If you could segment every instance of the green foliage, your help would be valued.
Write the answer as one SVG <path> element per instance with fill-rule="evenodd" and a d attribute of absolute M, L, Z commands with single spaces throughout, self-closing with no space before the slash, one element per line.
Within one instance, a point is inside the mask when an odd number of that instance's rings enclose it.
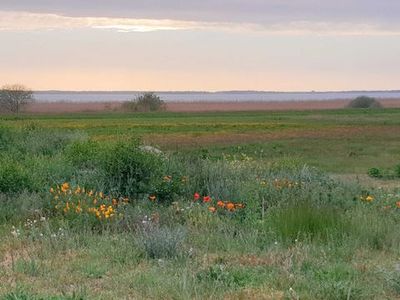
<path fill-rule="evenodd" d="M 378 168 L 370 168 L 368 171 L 368 175 L 371 177 L 378 178 L 382 178 L 383 176 L 382 171 Z"/>
<path fill-rule="evenodd" d="M 400 165 L 399 163 L 396 167 L 395 165 L 395 176 L 399 178 L 400 178 Z"/>
<path fill-rule="evenodd" d="M 360 96 L 350 102 L 348 105 L 349 108 L 382 108 L 382 107 L 381 103 L 374 98 L 369 97 L 365 96 Z"/>
<path fill-rule="evenodd" d="M 372 168 L 368 170 L 368 174 L 370 177 L 382 179 L 393 179 L 400 178 L 400 165 L 397 165 L 392 168 L 384 169 L 382 170 L 378 168 Z"/>
<path fill-rule="evenodd" d="M 178 196 L 182 195 L 184 183 L 181 176 L 175 176 L 167 175 L 162 178 L 154 182 L 153 187 L 149 192 L 152 196 L 156 196 L 157 202 L 164 204 L 171 204 Z"/>
<path fill-rule="evenodd" d="M 162 158 L 157 155 L 141 150 L 137 141 L 130 142 L 119 142 L 111 146 L 104 151 L 100 159 L 100 171 L 105 191 L 118 196 L 132 196 L 136 197 L 142 194 L 148 193 L 151 188 L 151 184 L 154 178 L 161 178 L 161 167 L 163 163 Z"/>
<path fill-rule="evenodd" d="M 33 191 L 35 187 L 33 183 L 27 170 L 23 168 L 21 164 L 16 161 L 9 158 L 0 158 L 0 192 L 7 193 L 14 193 L 21 192 L 25 190 Z"/>
<path fill-rule="evenodd" d="M 124 111 L 145 112 L 152 112 L 161 111 L 165 109 L 165 105 L 164 101 L 160 99 L 160 97 L 156 95 L 157 94 L 150 92 L 148 92 L 141 95 L 137 96 L 134 100 L 123 103 L 122 107 Z"/>
<path fill-rule="evenodd" d="M 349 229 L 345 219 L 343 219 L 342 214 L 337 208 L 330 206 L 316 206 L 310 203 L 296 203 L 288 203 L 286 207 L 273 209 L 267 217 L 267 226 L 281 239 L 286 242 L 292 243 L 296 241 L 313 240 L 326 242 L 332 238 L 339 238 L 347 233 Z"/>
<path fill-rule="evenodd" d="M 98 165 L 100 150 L 100 143 L 93 141 L 78 141 L 70 144 L 66 147 L 65 151 L 65 155 L 68 160 L 76 167 L 81 169 L 94 168 Z"/>

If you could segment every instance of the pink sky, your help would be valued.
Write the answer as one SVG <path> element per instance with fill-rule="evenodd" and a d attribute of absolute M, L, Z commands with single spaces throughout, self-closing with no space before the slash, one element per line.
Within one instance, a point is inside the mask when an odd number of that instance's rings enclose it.
<path fill-rule="evenodd" d="M 96 5 L 80 1 L 38 1 L 15 1 L 3 0 L 0 6 L 0 85 L 8 83 L 22 83 L 34 89 L 91 90 L 274 90 L 278 91 L 399 89 L 400 67 L 400 22 L 396 16 L 400 15 L 400 1 L 367 1 L 355 0 L 321 1 L 307 0 L 293 1 L 261 0 L 171 1 L 96 1 Z"/>

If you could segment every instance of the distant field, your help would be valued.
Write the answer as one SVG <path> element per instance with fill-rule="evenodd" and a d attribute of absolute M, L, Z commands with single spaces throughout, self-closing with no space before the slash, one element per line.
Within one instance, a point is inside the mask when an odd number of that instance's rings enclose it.
<path fill-rule="evenodd" d="M 193 112 L 234 111 L 276 111 L 299 110 L 311 110 L 334 109 L 339 109 L 343 108 L 348 104 L 350 100 L 310 100 L 306 101 L 228 101 L 220 102 L 216 101 L 202 102 L 193 101 L 189 102 L 167 102 L 166 110 L 170 112 Z M 50 113 L 54 114 L 61 113 L 71 113 L 100 112 L 121 111 L 121 102 L 112 101 L 114 102 L 37 102 L 25 108 L 27 113 Z M 380 99 L 381 103 L 387 108 L 400 108 L 400 99 Z"/>
<path fill-rule="evenodd" d="M 245 153 L 257 159 L 274 160 L 284 157 L 295 157 L 329 172 L 365 174 L 370 167 L 389 167 L 400 160 L 400 109 L 391 109 L 381 110 L 323 110 L 317 111 L 247 112 L 161 113 L 130 114 L 126 113 L 101 113 L 45 115 L 25 115 L 21 117 L 3 117 L 0 124 L 16 128 L 34 124 L 39 127 L 66 130 L 82 130 L 95 140 L 114 140 L 134 136 L 142 138 L 145 143 L 167 150 L 183 150 L 187 152 L 207 152 L 212 156 L 219 157 L 223 154 Z"/>

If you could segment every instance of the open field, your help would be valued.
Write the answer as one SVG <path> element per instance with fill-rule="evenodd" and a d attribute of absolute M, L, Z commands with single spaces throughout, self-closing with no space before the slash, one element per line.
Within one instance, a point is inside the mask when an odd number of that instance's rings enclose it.
<path fill-rule="evenodd" d="M 168 102 L 165 109 L 170 112 L 190 112 L 223 111 L 275 111 L 298 110 L 311 110 L 334 109 L 340 109 L 345 107 L 351 100 L 326 100 L 324 101 L 277 101 L 259 102 L 255 101 L 249 102 L 207 102 L 206 104 L 203 102 Z M 60 102 L 37 102 L 27 107 L 26 113 L 69 113 L 100 112 L 117 111 L 121 110 L 121 102 Z M 400 99 L 380 99 L 385 108 L 400 108 Z"/>
<path fill-rule="evenodd" d="M 258 112 L 178 113 L 159 113 L 131 114 L 125 113 L 38 115 L 25 115 L 21 118 L 4 117 L 1 124 L 13 128 L 23 128 L 27 126 L 36 126 L 40 128 L 60 130 L 76 130 L 86 133 L 91 139 L 102 141 L 124 139 L 134 136 L 142 138 L 145 143 L 167 150 L 179 150 L 185 152 L 203 153 L 205 151 L 211 156 L 221 158 L 222 154 L 237 154 L 244 153 L 253 158 L 268 161 L 285 157 L 299 158 L 306 163 L 329 172 L 343 173 L 365 174 L 370 167 L 390 167 L 400 160 L 400 109 L 386 109 L 384 110 L 334 110 L 314 111 Z"/>
<path fill-rule="evenodd" d="M 0 286 L 0 298 L 9 299 L 400 299 L 400 168 L 395 167 L 400 164 L 400 108 L 391 108 L 370 110 L 348 109 L 317 110 L 308 107 L 297 111 L 123 113 L 119 112 L 31 114 L 0 116 Z M 371 168 L 377 168 L 391 177 L 377 179 L 366 175 Z M 157 147 L 162 154 L 143 145 Z"/>

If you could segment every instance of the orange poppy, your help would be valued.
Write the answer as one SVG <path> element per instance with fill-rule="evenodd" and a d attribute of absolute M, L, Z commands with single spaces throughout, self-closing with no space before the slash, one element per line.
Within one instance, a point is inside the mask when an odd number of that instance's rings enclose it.
<path fill-rule="evenodd" d="M 230 202 L 226 204 L 226 208 L 230 211 L 234 211 L 235 209 L 235 204 L 231 202 Z"/>
<path fill-rule="evenodd" d="M 219 200 L 217 203 L 217 206 L 223 208 L 225 207 L 225 203 L 223 201 Z"/>
<path fill-rule="evenodd" d="M 215 207 L 211 206 L 207 208 L 209 209 L 208 210 L 213 213 L 215 213 L 217 209 Z"/>

